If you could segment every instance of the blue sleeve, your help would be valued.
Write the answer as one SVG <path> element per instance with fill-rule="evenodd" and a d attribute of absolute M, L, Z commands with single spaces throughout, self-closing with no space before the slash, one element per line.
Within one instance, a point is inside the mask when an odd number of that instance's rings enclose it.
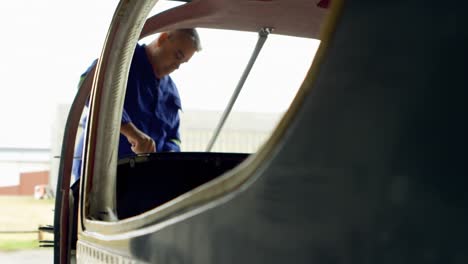
<path fill-rule="evenodd" d="M 81 74 L 78 86 L 78 88 L 81 88 L 81 86 L 86 78 L 86 77 L 88 74 L 93 68 L 97 63 L 97 59 L 95 59 L 92 63 L 86 70 L 85 72 Z M 89 106 L 89 96 L 86 101 L 86 106 Z"/>
<path fill-rule="evenodd" d="M 74 178 L 75 181 L 79 179 L 81 176 L 81 170 L 82 158 L 84 143 L 84 131 L 82 131 L 79 136 L 78 142 L 76 143 L 74 153 L 72 168 L 72 174 Z M 85 72 L 81 74 L 80 79 L 78 85 L 78 89 L 80 89 L 89 72 L 91 71 L 96 64 L 97 63 L 97 59 L 96 58 L 88 68 L 87 68 Z M 87 114 L 84 114 L 80 120 L 80 124 L 84 130 L 85 127 L 87 122 Z M 85 104 L 85 108 L 89 106 L 89 97 L 88 97 Z"/>
<path fill-rule="evenodd" d="M 121 123 L 124 124 L 131 123 L 132 121 L 130 117 L 126 111 L 125 108 L 123 110 Z"/>
<path fill-rule="evenodd" d="M 164 143 L 163 150 L 161 151 L 166 152 L 180 152 L 181 150 L 180 146 L 181 142 L 179 132 L 180 120 L 178 113 L 177 116 L 176 125 L 168 131 L 167 139 Z"/>
<path fill-rule="evenodd" d="M 80 77 L 80 79 L 78 87 L 82 87 L 81 86 L 87 75 L 93 68 L 97 63 L 97 59 L 95 59 L 92 63 L 87 69 Z M 125 124 L 128 123 L 132 122 L 132 120 L 124 108 L 123 110 L 121 123 Z M 89 106 L 89 97 L 86 102 L 86 106 Z"/>

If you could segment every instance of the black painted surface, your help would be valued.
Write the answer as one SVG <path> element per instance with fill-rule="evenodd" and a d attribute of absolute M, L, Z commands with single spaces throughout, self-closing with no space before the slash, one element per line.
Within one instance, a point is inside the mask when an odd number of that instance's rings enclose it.
<path fill-rule="evenodd" d="M 359 264 L 468 263 L 468 227 L 467 130 L 468 42 L 466 7 L 455 1 L 351 1 L 346 1 L 341 19 L 331 41 L 313 88 L 274 156 L 244 189 L 217 206 L 172 224 L 159 231 L 130 239 L 130 254 L 141 261 L 152 263 L 278 263 Z"/>
<path fill-rule="evenodd" d="M 130 158 L 123 162 L 118 166 L 117 185 L 117 212 L 119 220 L 134 216 L 154 208 L 179 196 L 221 175 L 236 166 L 246 158 L 249 154 L 221 153 L 201 153 L 182 152 L 178 153 L 154 153 L 149 156 L 145 162 L 135 162 L 135 158 Z"/>
<path fill-rule="evenodd" d="M 312 91 L 292 126 L 279 152 L 251 186 L 224 204 L 147 236 L 132 240 L 132 254 L 142 260 L 155 263 L 314 263 L 324 264 L 353 263 L 357 264 L 468 263 L 468 231 L 467 130 L 467 38 L 465 9 L 456 2 L 445 3 L 438 1 L 346 1 L 343 15 Z"/>

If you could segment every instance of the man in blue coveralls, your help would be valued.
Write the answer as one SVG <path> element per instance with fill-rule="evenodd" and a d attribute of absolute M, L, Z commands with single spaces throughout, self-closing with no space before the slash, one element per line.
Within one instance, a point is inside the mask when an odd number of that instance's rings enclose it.
<path fill-rule="evenodd" d="M 195 52 L 201 50 L 200 40 L 196 29 L 179 29 L 159 34 L 158 38 L 147 45 L 137 44 L 130 67 L 121 124 L 118 158 L 141 153 L 180 151 L 179 121 L 179 109 L 181 109 L 181 103 L 176 86 L 169 74 L 178 69 L 180 65 L 189 61 Z M 73 165 L 73 174 L 76 181 L 81 175 L 81 160 L 83 149 L 83 133 L 81 133 L 75 152 L 75 159 Z M 82 75 L 82 80 L 96 62 Z M 82 122 L 84 124 L 88 118 L 85 117 Z"/>

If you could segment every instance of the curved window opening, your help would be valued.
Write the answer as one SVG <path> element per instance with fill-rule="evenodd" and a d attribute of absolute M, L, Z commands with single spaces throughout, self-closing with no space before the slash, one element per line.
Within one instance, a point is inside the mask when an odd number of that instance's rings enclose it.
<path fill-rule="evenodd" d="M 248 62 L 258 40 L 258 33 L 242 31 L 201 28 L 197 28 L 201 40 L 202 50 L 196 53 L 189 62 L 182 65 L 171 76 L 177 87 L 181 99 L 180 124 L 181 152 L 165 152 L 151 153 L 128 156 L 118 161 L 115 195 L 115 213 L 118 220 L 138 215 L 155 208 L 214 179 L 235 167 L 260 148 L 271 135 L 277 124 L 289 107 L 310 67 L 319 44 L 319 40 L 279 35 L 273 31 L 269 36 L 258 56 L 233 108 L 211 151 L 206 153 L 206 148 Z M 156 14 L 185 3 L 170 1 L 159 1 L 149 16 Z M 153 35 L 139 41 L 139 44 L 147 44 L 159 36 Z"/>
<path fill-rule="evenodd" d="M 198 28 L 203 50 L 195 54 L 189 62 L 183 65 L 171 75 L 178 88 L 182 104 L 180 115 L 181 153 L 156 153 L 120 160 L 118 168 L 117 195 L 117 217 L 122 219 L 143 213 L 169 201 L 219 176 L 238 165 L 250 154 L 256 152 L 272 133 L 277 123 L 288 109 L 310 66 L 319 43 L 317 40 L 270 34 L 254 65 L 236 102 L 210 154 L 205 151 L 224 110 L 249 59 L 257 41 L 258 33 L 226 30 Z M 141 45 L 148 43 L 158 36 L 151 36 L 140 41 Z"/>

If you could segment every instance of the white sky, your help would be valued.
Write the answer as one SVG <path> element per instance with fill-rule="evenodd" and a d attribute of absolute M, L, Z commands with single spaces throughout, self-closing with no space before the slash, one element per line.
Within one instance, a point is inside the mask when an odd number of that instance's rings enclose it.
<path fill-rule="evenodd" d="M 57 103 L 70 103 L 74 97 L 79 76 L 100 53 L 113 14 L 118 0 L 82 0 L 78 1 L 50 0 L 16 0 L 0 2 L 0 31 L 2 38 L 0 52 L 0 119 L 3 123 L 0 133 L 0 147 L 23 147 L 30 148 L 50 146 L 52 124 Z M 200 30 L 204 50 L 194 56 L 191 62 L 184 66 L 173 76 L 178 84 L 184 110 L 195 109 L 222 110 L 227 103 L 246 64 L 257 39 L 256 33 L 245 37 L 245 33 L 215 35 L 211 30 Z M 311 58 L 304 59 L 300 49 L 305 48 L 314 51 L 318 45 L 318 41 L 297 40 L 297 44 L 292 45 L 283 38 L 271 36 L 269 40 L 278 42 L 278 46 L 274 47 L 266 45 L 261 55 L 268 59 L 259 62 L 257 71 L 251 76 L 264 76 L 248 81 L 236 105 L 236 109 L 242 111 L 278 112 L 286 110 L 311 62 Z M 216 62 L 207 65 L 207 58 Z"/>
<path fill-rule="evenodd" d="M 49 147 L 51 134 L 50 127 L 54 117 L 56 104 L 71 102 L 76 90 L 76 85 L 80 75 L 94 57 L 99 55 L 109 24 L 118 1 L 114 0 L 84 0 L 76 1 L 42 0 L 16 0 L 14 1 L 1 1 L 0 6 L 0 30 L 1 34 L 0 63 L 0 112 L 3 125 L 0 131 L 0 147 Z"/>

